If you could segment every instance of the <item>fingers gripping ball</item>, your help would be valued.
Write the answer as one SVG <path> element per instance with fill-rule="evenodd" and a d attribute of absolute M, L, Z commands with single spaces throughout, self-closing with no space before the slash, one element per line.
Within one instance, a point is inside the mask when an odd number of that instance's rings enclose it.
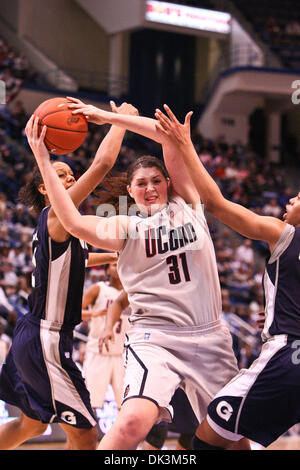
<path fill-rule="evenodd" d="M 43 126 L 46 125 L 47 129 L 44 141 L 50 153 L 61 154 L 67 154 L 77 149 L 83 142 L 87 136 L 88 126 L 86 118 L 81 114 L 73 115 L 72 110 L 68 108 L 69 101 L 67 99 L 58 97 L 47 100 L 40 104 L 38 108 L 35 110 L 34 115 L 39 117 L 39 136 Z"/>

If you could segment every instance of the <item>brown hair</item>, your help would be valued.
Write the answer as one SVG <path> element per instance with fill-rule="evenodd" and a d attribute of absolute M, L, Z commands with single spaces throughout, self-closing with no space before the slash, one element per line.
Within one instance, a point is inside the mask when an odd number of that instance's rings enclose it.
<path fill-rule="evenodd" d="M 43 195 L 39 192 L 38 188 L 43 182 L 42 176 L 37 166 L 33 170 L 32 178 L 27 184 L 20 189 L 18 197 L 18 200 L 26 206 L 33 208 L 37 215 L 42 211 L 45 206 L 45 200 Z"/>
<path fill-rule="evenodd" d="M 135 172 L 140 168 L 146 168 L 157 167 L 166 179 L 170 178 L 162 161 L 156 157 L 152 156 L 142 156 L 130 164 L 127 171 L 117 176 L 108 175 L 102 184 L 105 190 L 99 190 L 96 194 L 101 200 L 101 204 L 110 204 L 114 206 L 117 214 L 119 214 L 119 196 L 127 196 L 127 201 L 128 205 L 136 203 L 135 202 L 128 193 L 127 188 L 128 184 L 130 186 Z"/>

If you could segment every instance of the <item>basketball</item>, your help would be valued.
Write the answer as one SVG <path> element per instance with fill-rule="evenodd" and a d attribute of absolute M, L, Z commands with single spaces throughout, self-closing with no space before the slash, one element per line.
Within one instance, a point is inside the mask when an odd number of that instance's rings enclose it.
<path fill-rule="evenodd" d="M 82 144 L 86 137 L 88 128 L 88 124 L 86 118 L 82 115 L 73 115 L 72 110 L 68 108 L 69 101 L 65 98 L 57 97 L 45 101 L 38 106 L 34 113 L 34 115 L 39 117 L 39 135 L 43 126 L 46 125 L 47 129 L 44 141 L 46 146 L 50 153 L 61 154 L 66 154 L 74 151 Z"/>

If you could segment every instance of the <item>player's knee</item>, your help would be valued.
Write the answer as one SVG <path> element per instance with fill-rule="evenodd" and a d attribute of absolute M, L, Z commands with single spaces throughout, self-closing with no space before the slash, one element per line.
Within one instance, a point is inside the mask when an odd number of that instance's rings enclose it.
<path fill-rule="evenodd" d="M 32 437 L 36 437 L 42 435 L 46 430 L 48 426 L 48 424 L 35 420 L 26 417 L 26 416 L 22 415 L 19 419 L 20 426 L 23 428 L 26 433 Z"/>
<path fill-rule="evenodd" d="M 122 420 L 119 424 L 119 431 L 123 439 L 127 440 L 128 439 L 136 440 L 140 440 L 144 438 L 148 431 L 147 427 L 145 424 L 145 420 L 139 414 L 134 412 L 130 412 L 125 417 L 124 415 Z"/>

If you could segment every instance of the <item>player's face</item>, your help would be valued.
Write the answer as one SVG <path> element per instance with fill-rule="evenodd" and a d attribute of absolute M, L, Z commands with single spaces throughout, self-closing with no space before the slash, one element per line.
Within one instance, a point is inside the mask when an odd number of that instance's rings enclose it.
<path fill-rule="evenodd" d="M 158 167 L 151 167 L 149 168 L 140 168 L 136 170 L 131 181 L 131 185 L 127 188 L 130 195 L 135 201 L 136 204 L 140 207 L 146 208 L 148 215 L 160 209 L 167 203 L 168 197 L 168 182 Z"/>
<path fill-rule="evenodd" d="M 300 191 L 296 197 L 290 199 L 289 204 L 286 205 L 286 212 L 283 217 L 284 217 L 285 221 L 292 225 L 296 226 L 300 226 Z"/>
<path fill-rule="evenodd" d="M 62 162 L 54 162 L 53 165 L 59 178 L 66 189 L 68 189 L 75 184 L 76 181 L 72 170 L 68 165 Z"/>

